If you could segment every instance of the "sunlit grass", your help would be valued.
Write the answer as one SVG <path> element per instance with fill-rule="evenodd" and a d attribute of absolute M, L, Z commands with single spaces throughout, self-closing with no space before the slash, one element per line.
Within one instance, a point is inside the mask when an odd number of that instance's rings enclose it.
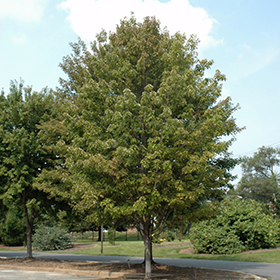
<path fill-rule="evenodd" d="M 218 255 L 196 254 L 184 254 L 179 252 L 183 249 L 189 248 L 192 245 L 186 240 L 180 241 L 182 242 L 177 241 L 173 242 L 164 242 L 159 245 L 154 244 L 153 249 L 153 257 L 158 258 L 183 258 L 196 259 L 217 260 L 234 261 L 253 262 L 276 263 L 280 263 L 280 250 L 272 250 L 261 252 L 256 251 L 248 252 L 240 254 L 230 255 Z M 123 241 L 118 241 L 115 245 L 111 245 L 107 242 L 104 242 L 103 249 L 103 255 L 130 256 L 142 257 L 144 254 L 144 246 L 143 241 L 131 241 L 127 242 Z M 101 248 L 100 243 L 93 242 L 98 245 L 93 248 L 84 249 L 72 251 L 75 254 L 101 255 Z"/>
<path fill-rule="evenodd" d="M 217 260 L 233 261 L 252 262 L 275 263 L 280 263 L 280 249 L 276 250 L 260 251 L 253 251 L 240 254 L 230 255 L 218 255 L 196 254 L 191 254 L 179 253 L 183 249 L 191 248 L 191 242 L 187 239 L 181 241 L 165 242 L 158 244 L 153 244 L 153 258 L 179 258 L 194 259 Z M 138 257 L 144 257 L 144 243 L 140 239 L 138 242 L 138 235 L 134 233 L 124 234 L 125 233 L 118 235 L 114 245 L 109 244 L 106 240 L 106 234 L 105 236 L 105 240 L 103 244 L 103 255 L 127 256 Z M 75 243 L 81 243 L 94 244 L 94 247 L 70 251 L 74 254 L 97 255 L 101 255 L 101 246 L 100 242 L 97 242 L 97 234 L 93 235 L 88 233 L 83 236 L 75 236 Z M 0 247 L 0 251 L 26 251 L 26 247 L 8 247 L 10 248 Z M 57 252 L 60 253 L 64 253 L 62 250 Z M 128 239 L 128 241 L 124 240 Z"/>
<path fill-rule="evenodd" d="M 234 261 L 247 262 L 251 262 L 272 263 L 280 263 L 280 250 L 271 250 L 273 251 L 259 252 L 250 252 L 238 254 L 230 255 L 216 255 L 196 254 L 187 254 L 180 257 L 181 258 L 199 259 L 214 260 Z"/>
<path fill-rule="evenodd" d="M 93 232 L 85 232 L 83 235 L 79 233 L 74 233 L 73 236 L 77 243 L 86 243 L 97 242 L 98 237 L 98 233 L 97 232 L 91 233 Z M 115 240 L 118 241 L 141 241 L 142 239 L 139 233 L 135 232 L 116 232 L 115 235 Z M 103 234 L 104 236 L 104 240 L 107 240 L 108 236 L 108 232 L 104 232 Z"/>
<path fill-rule="evenodd" d="M 113 245 L 111 245 L 106 240 L 103 244 L 103 254 L 106 255 L 127 256 L 143 256 L 144 248 L 144 246 L 142 241 L 120 241 L 115 243 L 117 244 Z M 70 253 L 78 254 L 99 255 L 101 254 L 101 246 L 100 242 L 98 242 L 96 247 L 84 249 L 76 250 Z M 96 245 L 96 242 L 92 243 Z"/>
<path fill-rule="evenodd" d="M 12 247 L 6 247 L 0 246 L 0 251 L 18 251 L 22 252 L 20 251 L 25 251 L 27 250 L 26 247 L 16 247 L 10 246 Z"/>

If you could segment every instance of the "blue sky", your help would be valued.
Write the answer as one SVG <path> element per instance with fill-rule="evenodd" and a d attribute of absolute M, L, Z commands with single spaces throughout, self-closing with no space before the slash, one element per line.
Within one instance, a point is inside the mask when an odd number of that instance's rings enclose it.
<path fill-rule="evenodd" d="M 245 130 L 239 134 L 231 150 L 235 156 L 246 155 L 251 156 L 261 145 L 276 147 L 280 145 L 279 115 L 280 91 L 280 1 L 276 0 L 211 0 L 117 0 L 0 0 L 0 88 L 8 93 L 10 81 L 21 78 L 25 81 L 25 85 L 31 85 L 35 91 L 39 91 L 46 86 L 53 88 L 59 85 L 57 80 L 64 75 L 58 66 L 64 56 L 72 52 L 68 42 L 77 42 L 78 35 L 87 42 L 94 40 L 96 34 L 103 28 L 107 31 L 114 30 L 120 19 L 134 11 L 137 19 L 141 21 L 145 16 L 155 16 L 162 22 L 162 27 L 166 26 L 171 33 L 178 31 L 188 34 L 197 34 L 201 41 L 199 48 L 200 57 L 215 60 L 213 70 L 218 69 L 228 77 L 223 87 L 223 96 L 230 96 L 235 104 L 239 103 L 241 108 L 234 115 L 240 127 L 246 126 Z M 236 168 L 235 173 L 240 174 L 240 169 Z"/>

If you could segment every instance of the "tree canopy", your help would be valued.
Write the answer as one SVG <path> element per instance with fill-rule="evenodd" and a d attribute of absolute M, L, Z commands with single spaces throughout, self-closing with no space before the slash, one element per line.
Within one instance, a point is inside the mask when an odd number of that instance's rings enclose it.
<path fill-rule="evenodd" d="M 61 92 L 64 117 L 62 124 L 66 127 L 68 138 L 58 141 L 57 145 L 65 154 L 67 167 L 73 184 L 72 194 L 79 198 L 75 206 L 89 213 L 88 219 L 98 224 L 108 220 L 124 219 L 136 227 L 141 234 L 145 243 L 146 275 L 151 273 L 151 260 L 152 236 L 164 229 L 171 216 L 174 222 L 183 215 L 191 215 L 204 207 L 208 209 L 214 205 L 205 202 L 221 199 L 225 190 L 230 187 L 231 176 L 230 171 L 237 162 L 230 157 L 228 149 L 239 130 L 232 115 L 237 108 L 232 103 L 230 97 L 222 99 L 221 92 L 225 76 L 217 70 L 213 77 L 206 77 L 205 72 L 213 66 L 213 61 L 198 58 L 197 50 L 198 40 L 194 35 L 188 38 L 178 32 L 172 36 L 165 30 L 161 30 L 158 20 L 148 17 L 140 24 L 133 16 L 129 19 L 123 19 L 117 27 L 115 32 L 108 34 L 103 30 L 89 48 L 82 40 L 72 44 L 73 53 L 65 57 L 61 66 L 68 76 L 67 80 L 61 80 Z M 44 186 L 46 192 L 55 195 L 55 186 Z"/>
<path fill-rule="evenodd" d="M 279 172 L 277 172 L 277 168 L 280 164 L 280 149 L 271 147 L 263 147 L 265 146 L 259 148 L 257 152 L 251 157 L 244 157 L 242 160 L 242 177 L 238 185 L 237 189 L 237 193 L 243 197 L 243 198 L 252 199 L 263 202 L 270 208 L 270 210 L 276 214 L 279 214 L 280 206 L 278 202 L 278 198 L 280 197 L 279 186 Z"/>
<path fill-rule="evenodd" d="M 40 93 L 33 92 L 31 88 L 25 88 L 22 81 L 20 83 L 14 82 L 11 83 L 10 91 L 6 96 L 3 91 L 0 97 L 0 108 L 1 112 L 0 119 L 0 198 L 2 203 L 9 209 L 8 214 L 11 220 L 19 219 L 20 214 L 15 215 L 18 211 L 17 205 L 21 207 L 21 213 L 24 217 L 25 221 L 27 241 L 27 257 L 32 257 L 32 252 L 31 237 L 34 220 L 37 214 L 42 211 L 47 202 L 51 203 L 44 192 L 40 191 L 33 186 L 34 181 L 41 172 L 43 168 L 50 167 L 53 161 L 56 157 L 53 153 L 48 153 L 44 148 L 45 143 L 41 141 L 39 125 L 43 122 L 49 120 L 55 116 L 55 110 L 53 104 L 53 95 L 46 89 Z"/>

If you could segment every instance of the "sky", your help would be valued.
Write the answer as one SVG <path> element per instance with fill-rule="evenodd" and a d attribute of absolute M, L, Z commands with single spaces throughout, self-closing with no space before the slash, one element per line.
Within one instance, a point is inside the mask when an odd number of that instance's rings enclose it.
<path fill-rule="evenodd" d="M 236 136 L 236 140 L 231 148 L 234 157 L 245 156 L 252 156 L 260 146 L 280 147 L 280 141 L 279 117 L 280 91 L 280 1 L 276 0 L 175 0 L 0 0 L 0 87 L 5 93 L 9 92 L 10 81 L 23 79 L 27 85 L 38 91 L 47 86 L 54 89 L 59 85 L 59 77 L 65 77 L 58 64 L 62 62 L 63 57 L 71 53 L 70 42 L 76 42 L 80 36 L 87 43 L 94 40 L 96 35 L 104 28 L 107 32 L 114 31 L 121 18 L 129 17 L 132 11 L 139 22 L 146 16 L 155 16 L 161 23 L 162 28 L 166 27 L 172 35 L 178 31 L 187 35 L 196 34 L 200 40 L 199 57 L 214 60 L 213 73 L 218 68 L 228 79 L 223 85 L 223 97 L 231 96 L 233 104 L 239 104 L 240 108 L 234 115 L 238 125 L 246 128 Z M 236 168 L 233 174 L 241 175 L 240 168 Z"/>

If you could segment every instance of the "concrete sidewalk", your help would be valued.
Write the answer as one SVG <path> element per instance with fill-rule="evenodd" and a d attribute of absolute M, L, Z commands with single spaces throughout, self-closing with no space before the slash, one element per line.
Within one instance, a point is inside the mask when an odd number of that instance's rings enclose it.
<path fill-rule="evenodd" d="M 37 279 L 44 280 L 57 279 L 61 280 L 65 280 L 84 279 L 82 280 L 91 279 L 103 279 L 100 277 L 89 276 L 74 274 L 70 274 L 53 272 L 49 272 L 22 270 L 4 268 L 0 268 L 0 279 L 11 280 L 39 280 Z"/>

